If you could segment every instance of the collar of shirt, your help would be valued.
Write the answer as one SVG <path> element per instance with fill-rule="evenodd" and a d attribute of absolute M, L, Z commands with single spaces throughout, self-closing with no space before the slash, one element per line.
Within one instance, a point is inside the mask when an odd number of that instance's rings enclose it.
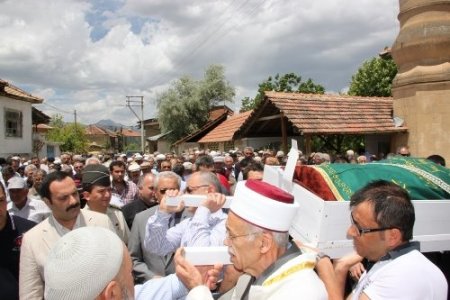
<path fill-rule="evenodd" d="M 53 214 L 51 214 L 50 217 L 53 221 L 55 225 L 55 228 L 59 235 L 62 236 L 71 231 L 71 230 L 67 228 L 62 225 L 54 218 Z M 75 223 L 73 229 L 76 229 L 80 227 L 81 221 L 81 211 L 78 215 Z"/>
<path fill-rule="evenodd" d="M 12 202 L 12 201 L 7 204 L 7 210 L 9 211 L 13 211 L 18 212 L 27 208 L 34 209 L 35 209 L 35 207 L 30 198 L 27 197 L 27 201 L 24 206 L 20 209 L 16 206 L 14 202 Z"/>
<path fill-rule="evenodd" d="M 408 242 L 397 247 L 388 252 L 387 254 L 380 259 L 380 261 L 386 260 L 395 259 L 414 250 L 416 250 L 420 251 L 420 242 L 416 241 L 412 241 L 414 242 Z"/>

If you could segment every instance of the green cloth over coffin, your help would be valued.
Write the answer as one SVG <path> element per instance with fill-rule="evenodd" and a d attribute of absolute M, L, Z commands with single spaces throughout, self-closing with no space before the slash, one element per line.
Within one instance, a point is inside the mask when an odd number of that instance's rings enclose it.
<path fill-rule="evenodd" d="M 416 200 L 420 200 L 427 199 L 431 200 L 442 199 L 450 199 L 450 170 L 425 159 L 405 157 L 396 157 L 391 159 L 365 164 L 327 164 L 314 167 L 324 178 L 337 200 L 349 200 L 353 193 L 360 189 L 370 182 L 381 179 L 395 183 L 404 188 L 410 193 L 411 199 Z"/>

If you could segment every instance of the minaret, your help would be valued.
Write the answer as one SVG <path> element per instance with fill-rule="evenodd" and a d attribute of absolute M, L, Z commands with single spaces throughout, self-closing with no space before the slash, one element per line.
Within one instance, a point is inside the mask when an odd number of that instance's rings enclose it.
<path fill-rule="evenodd" d="M 399 0 L 400 6 L 400 12 L 398 16 L 400 23 L 400 31 L 392 48 L 392 56 L 398 67 L 398 73 L 394 80 L 392 89 L 394 100 L 394 115 L 403 118 L 408 129 L 408 133 L 395 135 L 393 142 L 394 147 L 401 145 L 409 145 L 412 156 L 426 157 L 432 154 L 439 154 L 447 160 L 447 166 L 450 165 L 450 0 Z"/>

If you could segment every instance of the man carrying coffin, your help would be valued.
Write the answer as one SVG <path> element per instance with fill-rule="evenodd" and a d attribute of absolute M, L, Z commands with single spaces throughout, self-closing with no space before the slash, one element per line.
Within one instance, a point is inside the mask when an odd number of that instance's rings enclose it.
<path fill-rule="evenodd" d="M 324 285 L 314 271 L 316 260 L 316 254 L 302 254 L 295 244 L 289 244 L 288 231 L 299 207 L 294 201 L 294 197 L 282 190 L 265 182 L 254 180 L 250 180 L 238 184 L 226 224 L 226 237 L 225 244 L 228 248 L 232 263 L 236 269 L 245 272 L 240 277 L 235 287 L 219 299 L 292 299 L 298 297 L 302 299 L 327 299 L 327 293 Z M 179 250 L 176 255 L 177 275 L 190 290 L 187 299 L 212 299 L 210 291 L 202 282 L 202 278 L 197 270 L 188 262 L 184 258 Z"/>

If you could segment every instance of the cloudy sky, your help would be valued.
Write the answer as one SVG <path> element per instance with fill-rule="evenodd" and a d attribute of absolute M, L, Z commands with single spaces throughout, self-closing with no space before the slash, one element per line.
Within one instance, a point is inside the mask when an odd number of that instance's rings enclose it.
<path fill-rule="evenodd" d="M 237 89 L 233 109 L 239 109 L 242 97 L 255 97 L 258 84 L 269 76 L 278 73 L 294 72 L 323 85 L 329 93 L 345 91 L 353 75 L 364 60 L 374 57 L 386 46 L 392 46 L 399 29 L 398 0 L 164 0 L 0 0 L 0 77 L 33 94 L 45 98 L 45 104 L 36 107 L 51 115 L 58 113 L 67 121 L 73 121 L 73 109 L 77 110 L 78 120 L 86 124 L 94 123 L 101 119 L 111 119 L 126 125 L 136 124 L 137 119 L 125 105 L 127 95 L 144 95 L 144 119 L 157 116 L 155 100 L 171 81 L 185 75 L 201 78 L 206 67 L 211 64 L 225 65 L 227 79 Z"/>

